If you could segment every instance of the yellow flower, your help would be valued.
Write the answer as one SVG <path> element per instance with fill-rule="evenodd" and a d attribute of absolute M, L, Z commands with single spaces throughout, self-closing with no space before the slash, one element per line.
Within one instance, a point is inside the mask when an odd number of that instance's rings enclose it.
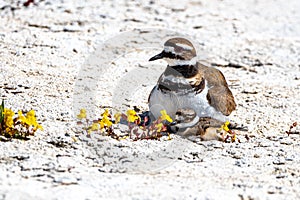
<path fill-rule="evenodd" d="M 23 132 L 16 129 L 15 124 L 23 126 L 23 128 L 27 129 L 31 134 L 35 132 L 38 128 L 39 129 L 43 130 L 43 127 L 39 124 L 38 123 L 35 116 L 35 112 L 34 110 L 30 110 L 26 115 L 26 118 L 23 114 L 19 109 L 17 118 L 16 116 L 14 120 L 15 113 L 11 110 L 6 108 L 4 108 L 3 113 L 2 113 L 4 117 L 4 127 L 3 127 L 6 133 L 12 136 L 13 136 L 16 134 L 22 134 Z M 32 129 L 28 129 L 30 128 L 31 125 L 32 127 Z"/>
<path fill-rule="evenodd" d="M 105 126 L 108 127 L 112 126 L 112 123 L 109 118 L 110 118 L 110 114 L 108 109 L 104 109 L 106 110 L 101 114 L 102 118 L 99 122 L 100 126 L 100 129 L 103 129 Z"/>
<path fill-rule="evenodd" d="M 6 117 L 5 119 L 4 117 L 5 125 L 5 126 L 9 128 L 13 128 L 13 123 L 14 125 L 13 120 L 11 117 Z"/>
<path fill-rule="evenodd" d="M 36 121 L 35 112 L 34 110 L 29 110 L 31 111 L 27 112 L 26 117 L 26 123 L 29 125 L 34 126 L 34 130 L 40 129 L 43 130 L 43 127 Z"/>
<path fill-rule="evenodd" d="M 103 116 L 102 120 L 101 120 L 104 124 L 105 125 L 108 127 L 111 127 L 112 125 L 112 123 L 107 116 Z"/>
<path fill-rule="evenodd" d="M 6 127 L 9 128 L 13 128 L 14 123 L 13 121 L 13 117 L 15 114 L 12 110 L 5 108 L 4 109 L 4 113 L 3 111 L 4 117 L 4 122 Z"/>
<path fill-rule="evenodd" d="M 160 111 L 161 115 L 161 118 L 160 116 L 161 120 L 165 120 L 169 122 L 173 122 L 172 118 L 167 114 L 166 110 L 162 110 Z"/>
<path fill-rule="evenodd" d="M 128 110 L 127 113 L 127 118 L 128 122 L 134 122 L 139 119 L 139 117 L 134 110 Z"/>
<path fill-rule="evenodd" d="M 104 113 L 101 115 L 104 117 L 109 117 L 110 114 L 108 109 L 105 109 Z"/>
<path fill-rule="evenodd" d="M 38 124 L 36 128 L 36 129 L 40 129 L 42 132 L 44 130 L 42 126 L 39 124 Z"/>
<path fill-rule="evenodd" d="M 154 126 L 157 128 L 157 132 L 161 132 L 162 128 L 163 128 L 163 124 L 161 123 L 157 124 Z"/>
<path fill-rule="evenodd" d="M 4 108 L 4 110 L 3 114 L 7 117 L 12 117 L 16 114 L 10 109 Z"/>
<path fill-rule="evenodd" d="M 112 126 L 112 123 L 109 118 L 110 118 L 110 114 L 108 109 L 105 109 L 104 113 L 102 113 L 102 118 L 100 122 L 99 121 L 100 127 L 102 130 L 104 127 L 105 126 L 109 127 Z"/>
<path fill-rule="evenodd" d="M 5 131 L 7 133 L 11 136 L 13 136 L 14 132 L 12 128 L 6 128 Z"/>
<path fill-rule="evenodd" d="M 172 140 L 171 135 L 170 137 L 170 133 L 168 133 L 168 140 Z"/>
<path fill-rule="evenodd" d="M 231 123 L 228 121 L 226 121 L 221 127 L 220 129 L 225 131 L 228 132 L 230 131 L 230 128 L 229 130 L 228 125 Z"/>
<path fill-rule="evenodd" d="M 114 116 L 115 120 L 115 124 L 119 123 L 121 118 L 121 113 L 116 113 Z"/>
<path fill-rule="evenodd" d="M 103 129 L 105 125 L 103 121 L 102 120 L 98 123 L 100 124 L 100 129 Z"/>
<path fill-rule="evenodd" d="M 102 118 L 100 122 L 99 121 L 100 127 L 100 129 L 103 129 L 105 126 L 110 127 L 112 126 L 112 123 L 109 118 L 110 114 L 108 109 L 106 109 L 102 115 Z"/>
<path fill-rule="evenodd" d="M 30 125 L 37 126 L 36 117 L 35 119 L 35 114 L 34 110 L 29 110 L 31 111 L 27 112 L 26 117 L 27 124 Z"/>
<path fill-rule="evenodd" d="M 19 110 L 18 113 L 18 119 L 21 123 L 26 124 L 27 124 L 27 120 L 25 116 L 23 114 L 21 110 Z"/>
<path fill-rule="evenodd" d="M 232 142 L 235 142 L 237 138 L 235 133 L 231 136 Z"/>
<path fill-rule="evenodd" d="M 85 109 L 81 109 L 79 114 L 77 116 L 78 119 L 83 119 L 87 117 L 86 112 L 86 110 Z"/>
<path fill-rule="evenodd" d="M 88 133 L 89 135 L 91 131 L 95 131 L 99 130 L 99 124 L 97 123 L 93 123 L 88 129 Z"/>
<path fill-rule="evenodd" d="M 99 128 L 99 124 L 97 123 L 93 123 L 91 127 L 90 128 L 91 131 L 97 131 Z"/>

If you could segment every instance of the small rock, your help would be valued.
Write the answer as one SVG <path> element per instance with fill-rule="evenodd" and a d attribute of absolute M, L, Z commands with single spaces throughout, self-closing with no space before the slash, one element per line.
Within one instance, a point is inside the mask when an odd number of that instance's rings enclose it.
<path fill-rule="evenodd" d="M 275 194 L 276 193 L 276 189 L 274 187 L 270 187 L 267 192 L 269 193 L 267 194 Z"/>
<path fill-rule="evenodd" d="M 278 179 L 279 179 L 287 177 L 287 176 L 283 174 L 280 174 L 275 177 Z"/>
<path fill-rule="evenodd" d="M 73 177 L 61 176 L 63 177 L 54 177 L 54 182 L 59 183 L 65 185 L 77 184 L 78 182 L 77 178 Z"/>
<path fill-rule="evenodd" d="M 296 156 L 292 154 L 288 154 L 285 158 L 286 161 L 293 161 L 294 160 Z"/>
<path fill-rule="evenodd" d="M 218 148 L 223 149 L 224 147 L 223 143 L 215 141 L 214 140 L 214 144 L 212 145 L 214 148 Z"/>
<path fill-rule="evenodd" d="M 270 147 L 271 146 L 270 142 L 261 142 L 257 145 L 260 147 Z"/>
<path fill-rule="evenodd" d="M 289 145 L 293 144 L 293 140 L 290 138 L 283 138 L 281 139 L 280 140 L 280 144 Z"/>
<path fill-rule="evenodd" d="M 266 138 L 272 141 L 278 141 L 279 140 L 277 136 L 267 136 Z"/>
<path fill-rule="evenodd" d="M 247 164 L 247 160 L 242 158 L 240 159 L 238 159 L 235 163 L 235 165 L 239 166 L 237 167 L 242 167 L 249 166 L 249 164 Z"/>
<path fill-rule="evenodd" d="M 284 165 L 286 163 L 284 159 L 280 158 L 279 158 L 274 161 L 273 162 L 274 165 Z"/>
<path fill-rule="evenodd" d="M 260 155 L 258 154 L 254 154 L 254 156 L 252 157 L 256 158 L 260 158 Z"/>

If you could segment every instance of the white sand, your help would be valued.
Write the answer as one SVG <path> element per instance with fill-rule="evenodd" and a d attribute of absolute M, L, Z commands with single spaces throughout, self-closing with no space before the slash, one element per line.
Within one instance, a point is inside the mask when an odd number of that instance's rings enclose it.
<path fill-rule="evenodd" d="M 254 199 L 300 199 L 300 125 L 293 130 L 297 133 L 288 136 L 284 133 L 292 123 L 300 120 L 300 4 L 299 0 L 283 1 L 212 1 L 181 1 L 171 4 L 167 0 L 163 3 L 106 1 L 101 3 L 97 1 L 43 1 L 27 8 L 7 0 L 0 2 L 0 59 L 0 96 L 6 99 L 6 106 L 15 109 L 35 110 L 45 130 L 38 133 L 28 141 L 14 140 L 0 143 L 0 199 L 97 199 L 101 198 L 120 199 Z M 198 50 L 199 58 L 215 64 L 224 74 L 236 99 L 238 108 L 230 117 L 231 121 L 247 126 L 249 130 L 240 134 L 241 143 L 228 144 L 215 141 L 205 142 L 195 142 L 173 135 L 171 142 L 164 138 L 160 141 L 119 142 L 110 138 L 94 135 L 89 139 L 76 133 L 74 113 L 85 106 L 94 117 L 101 112 L 100 106 L 112 107 L 123 111 L 136 105 L 146 111 L 148 95 L 165 66 L 164 62 L 148 62 L 149 58 L 161 51 L 163 42 L 174 35 L 184 36 L 192 40 Z M 75 135 L 81 138 L 77 144 L 71 139 Z M 226 67 L 229 63 L 239 65 L 240 68 Z M 245 138 L 246 134 L 251 138 L 248 142 Z M 7 7 L 16 8 L 13 12 Z"/>

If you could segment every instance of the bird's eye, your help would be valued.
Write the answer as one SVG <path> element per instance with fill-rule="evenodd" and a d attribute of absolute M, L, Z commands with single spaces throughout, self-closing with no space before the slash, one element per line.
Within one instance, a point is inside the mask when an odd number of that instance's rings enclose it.
<path fill-rule="evenodd" d="M 182 113 L 181 111 L 177 111 L 176 114 L 176 115 L 180 115 L 181 117 Z"/>
<path fill-rule="evenodd" d="M 185 60 L 183 57 L 177 54 L 175 54 L 171 52 L 169 52 L 163 51 L 163 57 L 171 59 L 184 60 Z"/>

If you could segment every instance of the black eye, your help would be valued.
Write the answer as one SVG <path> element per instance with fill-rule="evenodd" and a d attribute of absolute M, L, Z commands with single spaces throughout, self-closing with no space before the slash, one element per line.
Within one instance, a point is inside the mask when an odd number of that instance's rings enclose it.
<path fill-rule="evenodd" d="M 174 54 L 171 52 L 169 52 L 163 51 L 163 57 L 172 59 L 185 60 L 182 56 Z"/>
<path fill-rule="evenodd" d="M 176 115 L 180 115 L 181 117 L 182 113 L 181 111 L 177 111 L 176 114 Z"/>

